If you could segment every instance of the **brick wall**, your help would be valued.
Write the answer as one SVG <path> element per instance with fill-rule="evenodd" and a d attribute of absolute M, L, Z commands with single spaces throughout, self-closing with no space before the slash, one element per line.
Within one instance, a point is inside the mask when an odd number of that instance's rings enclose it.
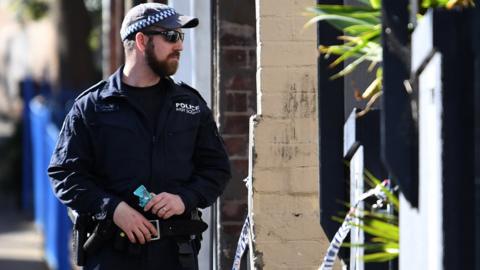
<path fill-rule="evenodd" d="M 318 189 L 318 128 L 316 87 L 317 59 L 315 26 L 302 32 L 303 25 L 307 19 L 301 15 L 305 7 L 316 5 L 314 0 L 262 0 L 257 2 L 257 18 L 259 62 L 257 72 L 257 86 L 259 98 L 259 114 L 254 132 L 255 139 L 253 177 L 253 209 L 256 265 L 258 269 L 318 269 L 327 246 L 328 242 L 319 224 Z"/>
<path fill-rule="evenodd" d="M 255 0 L 241 1 L 241 6 L 237 0 L 217 0 L 217 16 L 216 24 L 218 44 L 217 51 L 218 62 L 217 75 L 219 79 L 218 93 L 220 102 L 220 127 L 231 161 L 233 176 L 220 201 L 221 219 L 220 246 L 220 269 L 231 269 L 236 246 L 241 228 L 245 219 L 247 210 L 247 192 L 243 179 L 248 175 L 248 118 L 256 112 L 256 84 L 255 79 L 256 57 L 255 12 Z"/>

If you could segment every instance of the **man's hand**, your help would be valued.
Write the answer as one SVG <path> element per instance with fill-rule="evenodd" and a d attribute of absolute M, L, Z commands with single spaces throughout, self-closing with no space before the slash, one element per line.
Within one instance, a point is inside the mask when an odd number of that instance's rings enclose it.
<path fill-rule="evenodd" d="M 163 219 L 167 219 L 174 215 L 179 215 L 183 214 L 185 210 L 185 206 L 180 196 L 173 194 L 163 192 L 159 194 L 154 196 L 147 204 L 144 209 L 144 211 L 150 211 L 154 214 Z"/>
<path fill-rule="evenodd" d="M 137 239 L 140 244 L 148 242 L 152 237 L 152 235 L 156 236 L 158 232 L 157 233 L 156 229 L 144 216 L 124 202 L 121 202 L 116 208 L 114 212 L 113 219 L 114 223 L 124 232 L 132 243 L 136 243 Z"/>

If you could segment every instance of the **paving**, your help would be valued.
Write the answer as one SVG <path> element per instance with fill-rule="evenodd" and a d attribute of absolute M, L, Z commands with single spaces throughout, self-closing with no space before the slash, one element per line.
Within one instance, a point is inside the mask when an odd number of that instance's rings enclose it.
<path fill-rule="evenodd" d="M 40 232 L 36 230 L 31 216 L 19 210 L 15 200 L 7 195 L 0 194 L 0 270 L 48 270 L 43 258 L 43 241 Z"/>

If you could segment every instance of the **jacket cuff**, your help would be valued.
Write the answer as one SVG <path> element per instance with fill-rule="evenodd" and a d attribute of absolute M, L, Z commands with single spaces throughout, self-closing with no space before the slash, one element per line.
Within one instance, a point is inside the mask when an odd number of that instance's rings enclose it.
<path fill-rule="evenodd" d="M 102 200 L 99 204 L 99 206 L 95 212 L 94 210 L 94 216 L 96 220 L 101 220 L 108 219 L 113 220 L 113 215 L 116 208 L 121 201 L 119 198 L 112 196 L 108 196 L 110 197 L 106 197 L 102 198 Z"/>
<path fill-rule="evenodd" d="M 110 198 L 111 201 L 107 204 L 107 219 L 113 220 L 113 215 L 116 208 L 121 201 L 121 200 L 115 197 Z"/>
<path fill-rule="evenodd" d="M 182 200 L 185 206 L 185 212 L 183 213 L 188 213 L 190 212 L 197 207 L 198 203 L 198 197 L 195 193 L 195 192 L 185 189 L 184 189 L 180 191 L 179 190 L 178 194 Z"/>

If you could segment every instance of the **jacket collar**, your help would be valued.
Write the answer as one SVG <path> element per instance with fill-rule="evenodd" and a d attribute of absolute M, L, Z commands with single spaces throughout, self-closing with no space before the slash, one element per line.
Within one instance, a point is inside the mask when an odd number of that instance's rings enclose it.
<path fill-rule="evenodd" d="M 102 90 L 101 92 L 100 90 L 99 97 L 102 99 L 106 99 L 110 97 L 125 97 L 125 92 L 123 88 L 122 90 L 122 86 L 121 79 L 123 70 L 123 66 L 122 66 L 114 72 L 107 80 L 107 82 Z"/>
<path fill-rule="evenodd" d="M 99 95 L 101 99 L 106 99 L 110 97 L 126 97 L 126 91 L 122 87 L 122 78 L 123 70 L 124 66 L 119 67 L 107 80 L 107 82 L 102 90 Z M 166 77 L 167 85 L 166 90 L 167 88 L 167 97 L 173 97 L 183 95 L 183 93 L 177 89 L 178 86 L 171 77 Z"/>

